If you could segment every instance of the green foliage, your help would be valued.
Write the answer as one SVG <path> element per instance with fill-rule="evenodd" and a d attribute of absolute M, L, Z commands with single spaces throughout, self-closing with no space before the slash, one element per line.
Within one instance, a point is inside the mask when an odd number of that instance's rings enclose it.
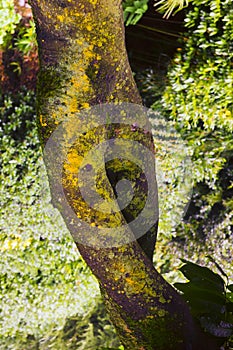
<path fill-rule="evenodd" d="M 192 159 L 192 174 L 194 182 L 194 189 L 191 203 L 183 222 L 176 228 L 170 248 L 177 256 L 196 259 L 203 262 L 206 254 L 214 255 L 217 260 L 223 264 L 225 270 L 230 274 L 232 263 L 232 257 L 231 248 L 229 243 L 232 239 L 233 230 L 232 189 L 233 178 L 232 167 L 232 157 L 233 143 L 232 134 L 233 128 L 232 119 L 232 83 L 233 79 L 232 68 L 232 42 L 233 28 L 232 23 L 233 9 L 232 2 L 227 0 L 207 0 L 203 1 L 193 0 L 193 6 L 187 13 L 185 21 L 186 30 L 181 47 L 177 50 L 177 54 L 170 66 L 167 78 L 167 86 L 163 95 L 162 106 L 156 103 L 155 108 L 160 108 L 169 120 L 173 120 L 177 129 L 190 147 Z M 166 272 L 169 268 L 169 258 L 164 266 Z"/>
<path fill-rule="evenodd" d="M 179 269 L 190 282 L 184 283 L 175 283 L 174 286 L 183 293 L 183 296 L 190 306 L 193 314 L 200 322 L 202 327 L 208 332 L 216 337 L 227 338 L 227 339 L 233 336 L 233 300 L 232 285 L 228 285 L 220 275 L 213 272 L 209 269 L 183 259 L 184 265 Z"/>
<path fill-rule="evenodd" d="M 126 25 L 126 26 L 131 25 L 135 25 L 141 18 L 148 8 L 148 4 L 149 0 L 124 0 L 122 4 L 124 13 L 124 21 Z"/>
<path fill-rule="evenodd" d="M 6 1 L 0 2 L 0 20 L 3 25 L 1 25 L 0 34 L 0 47 L 5 50 L 8 49 L 13 49 L 17 48 L 23 55 L 27 55 L 33 50 L 37 47 L 36 35 L 35 28 L 35 24 L 33 20 L 30 20 L 29 23 L 20 23 L 21 16 L 16 12 L 14 8 L 14 4 L 13 0 L 8 0 Z M 13 62 L 13 64 L 17 64 L 17 62 Z"/>
<path fill-rule="evenodd" d="M 124 21 L 126 25 L 126 26 L 131 25 L 135 25 L 141 18 L 148 9 L 148 6 L 149 0 L 124 0 L 122 4 L 124 12 Z M 154 7 L 155 6 L 156 6 L 158 11 L 162 13 L 164 13 L 164 17 L 168 18 L 172 13 L 174 14 L 183 9 L 183 8 L 188 6 L 190 0 L 162 0 L 158 2 L 155 1 Z"/>
<path fill-rule="evenodd" d="M 1 171 L 1 187 L 0 191 L 2 204 L 6 209 L 8 204 L 14 200 L 14 194 L 19 193 L 19 187 L 24 191 L 31 187 L 36 177 L 38 169 L 38 164 L 35 163 L 39 156 L 39 146 L 35 126 L 35 98 L 32 93 L 24 91 L 15 96 L 12 93 L 7 96 L 2 96 L 0 100 L 0 124 L 1 152 L 2 156 L 0 161 Z M 25 175 L 28 170 L 30 170 L 30 174 Z M 30 160 L 32 164 L 28 164 Z M 24 175 L 26 177 L 23 182 Z M 30 201 L 34 201 L 32 197 Z M 36 193 L 34 193 L 34 198 Z"/>
<path fill-rule="evenodd" d="M 232 239 L 233 227 L 232 185 L 233 181 L 232 162 L 233 141 L 232 136 L 232 82 L 233 78 L 232 71 L 232 42 L 233 28 L 232 23 L 233 9 L 232 2 L 224 0 L 218 1 L 199 1 L 193 0 L 193 6 L 187 14 L 185 21 L 187 32 L 184 37 L 182 46 L 169 69 L 167 87 L 164 94 L 162 106 L 168 118 L 174 120 L 177 128 L 185 139 L 192 150 L 192 171 L 195 186 L 192 201 L 184 222 L 177 228 L 173 246 L 186 252 L 187 256 L 203 261 L 205 254 L 214 255 L 217 260 L 221 262 L 229 275 L 232 268 L 232 256 L 231 247 L 229 243 Z M 179 255 L 184 256 L 183 251 Z"/>
<path fill-rule="evenodd" d="M 29 54 L 31 50 L 35 49 L 36 46 L 37 48 L 36 34 L 35 29 L 35 25 L 34 21 L 30 20 L 28 26 L 20 27 L 19 30 L 15 43 L 16 48 L 22 53 L 22 54 L 27 55 Z"/>
<path fill-rule="evenodd" d="M 196 260 L 203 263 L 207 254 L 214 256 L 221 264 L 228 275 L 232 277 L 232 248 L 230 243 L 233 237 L 233 180 L 232 153 L 233 145 L 231 119 L 215 120 L 211 112 L 212 107 L 220 108 L 231 107 L 229 97 L 232 92 L 229 71 L 232 65 L 226 57 L 228 50 L 232 58 L 232 52 L 230 48 L 232 41 L 232 4 L 221 1 L 221 11 L 222 17 L 218 21 L 219 30 L 215 37 L 208 37 L 208 28 L 206 34 L 199 35 L 199 39 L 217 47 L 217 42 L 226 38 L 226 50 L 221 54 L 210 54 L 212 64 L 218 66 L 218 72 L 215 70 L 216 79 L 215 84 L 207 74 L 204 80 L 200 73 L 207 64 L 206 57 L 207 51 L 203 51 L 199 46 L 198 35 L 191 27 L 185 35 L 183 42 L 170 66 L 168 76 L 164 78 L 164 83 L 167 87 L 164 94 L 162 83 L 163 79 L 152 72 L 140 78 L 139 84 L 144 92 L 143 98 L 145 103 L 150 103 L 154 98 L 153 108 L 167 119 L 167 127 L 172 121 L 173 127 L 185 141 L 185 146 L 192 158 L 190 169 L 194 187 L 191 203 L 183 221 L 174 227 L 170 222 L 178 223 L 174 218 L 174 210 L 169 208 L 176 203 L 182 201 L 181 193 L 176 193 L 180 179 L 171 182 L 172 187 L 163 188 L 162 193 L 166 198 L 165 204 L 168 208 L 166 218 L 161 212 L 158 241 L 155 256 L 156 267 L 161 271 L 170 282 L 182 280 L 182 275 L 175 270 L 179 265 L 178 258 L 184 257 Z M 204 20 L 208 25 L 213 22 L 215 17 L 209 6 L 196 1 L 196 6 L 187 13 L 187 19 L 191 16 L 193 12 L 201 14 L 195 21 L 195 28 L 201 26 Z M 196 93 L 196 85 L 200 85 L 200 90 L 210 89 L 209 99 L 213 102 L 211 106 L 203 104 L 202 95 Z M 166 175 L 171 173 L 171 163 L 164 158 L 163 170 Z M 190 51 L 194 55 L 191 63 L 186 60 Z M 199 112 L 199 119 L 194 124 L 196 107 Z M 196 76 L 195 80 L 189 81 L 189 76 Z M 161 94 L 165 96 L 161 104 L 160 98 Z M 223 89 L 221 97 L 217 92 Z M 165 202 L 160 198 L 161 207 Z M 194 43 L 194 51 L 192 51 L 192 43 Z M 222 62 L 222 68 L 219 62 L 220 58 Z M 209 3 L 213 8 L 213 1 Z M 213 122 L 212 128 L 208 126 Z M 157 159 L 157 165 L 161 159 Z M 199 53 L 197 58 L 195 52 Z M 197 102 L 192 105 L 193 100 Z M 169 179 L 173 178 L 169 175 Z"/>
<path fill-rule="evenodd" d="M 233 34 L 233 8 L 231 0 L 206 0 L 202 2 L 193 0 L 193 9 L 189 11 L 185 20 L 185 25 L 188 30 L 183 41 L 183 48 L 178 53 L 169 71 L 168 77 L 169 83 L 164 94 L 163 105 L 165 109 L 170 111 L 171 118 L 176 121 L 179 128 L 194 150 L 193 158 L 195 162 L 194 173 L 198 181 L 205 181 L 213 188 L 219 172 L 223 167 L 229 153 L 233 151 L 233 144 L 231 134 L 233 130 L 232 105 L 233 75 L 232 64 L 233 52 L 231 47 Z"/>
<path fill-rule="evenodd" d="M 14 32 L 16 27 L 20 20 L 20 15 L 15 12 L 14 5 L 14 1 L 12 0 L 0 0 L 0 20 L 1 24 L 0 31 L 0 45 L 1 47 L 6 39 L 6 36 L 10 34 L 12 35 Z"/>
<path fill-rule="evenodd" d="M 151 68 L 149 68 L 142 71 L 136 73 L 135 78 L 140 94 L 143 100 L 144 105 L 148 107 L 149 108 L 153 104 L 154 106 L 157 102 L 158 104 L 158 110 L 160 106 L 161 107 L 161 102 L 162 95 L 166 86 L 165 81 L 165 68 L 162 70 L 161 68 L 158 72 Z M 162 108 L 161 108 L 161 112 L 162 112 Z"/>
<path fill-rule="evenodd" d="M 75 315 L 66 319 L 64 326 L 60 329 L 53 329 L 43 334 L 43 337 L 37 337 L 29 335 L 24 339 L 17 337 L 9 339 L 3 339 L 0 346 L 0 350 L 10 349 L 14 350 L 16 349 L 33 350 L 38 348 L 41 350 L 51 349 L 56 350 L 89 350 L 98 350 L 102 349 L 111 350 L 123 350 L 124 348 L 118 344 L 120 344 L 118 339 L 117 339 L 115 331 L 110 322 L 100 299 L 96 299 L 96 305 L 89 306 L 88 312 L 84 315 Z"/>

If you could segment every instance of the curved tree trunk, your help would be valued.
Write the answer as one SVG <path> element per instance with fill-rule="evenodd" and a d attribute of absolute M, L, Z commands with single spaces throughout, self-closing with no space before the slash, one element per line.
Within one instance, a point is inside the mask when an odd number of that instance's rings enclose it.
<path fill-rule="evenodd" d="M 151 215 L 155 218 L 154 225 L 141 237 L 137 240 L 130 237 L 136 233 L 129 228 L 120 232 L 121 245 L 101 247 L 97 238 L 91 246 L 80 241 L 74 229 L 72 215 L 63 207 L 66 199 L 75 214 L 88 222 L 90 228 L 95 225 L 106 227 L 106 222 L 116 227 L 123 226 L 138 214 L 137 208 L 123 210 L 106 220 L 106 215 L 98 216 L 99 211 L 95 210 L 95 217 L 90 213 L 89 208 L 84 205 L 82 195 L 77 189 L 77 178 L 75 174 L 79 170 L 80 159 L 93 147 L 107 138 L 120 138 L 125 129 L 124 138 L 138 142 L 153 152 L 152 134 L 134 126 L 137 130 L 133 137 L 129 125 L 117 124 L 113 127 L 106 122 L 96 127 L 96 119 L 87 111 L 87 120 L 78 117 L 89 107 L 109 103 L 128 103 L 141 104 L 141 100 L 132 76 L 125 47 L 121 4 L 120 0 L 30 0 L 36 24 L 40 61 L 40 70 L 37 94 L 37 109 L 40 135 L 44 146 L 62 123 L 67 122 L 63 129 L 60 152 L 63 153 L 63 147 L 67 149 L 64 154 L 68 155 L 65 162 L 47 164 L 53 203 L 60 211 L 74 239 L 81 254 L 98 280 L 102 294 L 114 325 L 125 349 L 165 350 L 191 349 L 196 350 L 217 348 L 194 324 L 188 306 L 178 294 L 162 277 L 154 268 L 151 260 L 155 243 L 157 227 L 156 213 L 157 207 Z M 109 199 L 116 197 L 115 188 L 118 180 L 114 166 L 105 165 L 106 171 L 102 171 L 99 181 L 99 187 Z M 60 179 L 56 175 L 57 165 L 62 165 L 61 178 L 65 196 L 61 194 L 56 186 Z M 146 195 L 148 190 L 143 187 L 144 178 L 137 176 L 136 183 L 140 189 L 141 201 Z M 71 144 L 74 130 L 85 129 L 82 137 Z M 79 229 L 84 230 L 85 238 L 92 240 L 90 232 L 84 226 Z M 150 167 L 151 177 L 155 177 L 154 165 Z M 59 152 L 53 153 L 59 158 Z M 140 124 L 140 119 L 134 121 Z M 55 144 L 60 139 L 54 139 Z M 84 128 L 85 123 L 88 128 Z"/>

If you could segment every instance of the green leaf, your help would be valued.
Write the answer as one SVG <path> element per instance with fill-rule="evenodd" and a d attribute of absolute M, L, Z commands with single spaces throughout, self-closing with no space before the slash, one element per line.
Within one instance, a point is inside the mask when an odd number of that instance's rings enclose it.
<path fill-rule="evenodd" d="M 187 296 L 193 297 L 192 296 L 201 298 L 204 300 L 208 300 L 213 301 L 222 305 L 226 304 L 225 303 L 225 295 L 222 293 L 218 291 L 211 289 L 206 288 L 205 286 L 199 285 L 194 284 L 194 283 L 189 282 L 187 283 L 175 283 L 174 286 L 181 291 Z"/>
<path fill-rule="evenodd" d="M 225 284 L 223 279 L 217 274 L 213 272 L 209 269 L 183 259 L 181 260 L 186 263 L 180 269 L 180 270 L 188 280 L 189 280 L 193 283 L 199 284 L 210 288 L 214 288 L 215 290 L 219 290 L 220 292 L 224 292 L 225 288 Z"/>
<path fill-rule="evenodd" d="M 211 315 L 216 318 L 220 321 L 227 311 L 226 306 L 225 285 L 223 279 L 217 274 L 213 272 L 209 269 L 198 265 L 193 263 L 186 260 L 181 260 L 186 263 L 180 269 L 180 270 L 190 282 L 186 283 L 177 283 L 173 285 L 178 289 L 183 292 L 183 296 L 185 300 L 189 303 L 193 315 L 200 318 L 200 315 Z"/>
<path fill-rule="evenodd" d="M 124 21 L 126 25 L 126 26 L 131 25 L 135 25 L 141 18 L 148 8 L 148 0 L 142 0 L 138 1 L 130 0 L 124 0 L 122 6 L 123 4 L 124 16 Z"/>
<path fill-rule="evenodd" d="M 184 293 L 184 299 L 189 302 L 193 314 L 197 316 L 197 315 L 206 314 L 212 313 L 218 315 L 222 315 L 225 310 L 225 296 L 217 291 L 204 288 L 205 287 L 198 286 L 192 283 L 188 282 L 189 283 L 179 283 L 173 284 L 176 288 Z"/>

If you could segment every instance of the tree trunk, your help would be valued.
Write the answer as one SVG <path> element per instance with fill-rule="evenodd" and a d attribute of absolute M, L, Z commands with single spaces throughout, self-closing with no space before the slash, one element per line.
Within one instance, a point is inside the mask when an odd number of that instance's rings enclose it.
<path fill-rule="evenodd" d="M 108 203 L 113 203 L 117 195 L 116 184 L 127 174 L 131 180 L 132 172 L 127 167 L 126 155 L 121 160 L 111 158 L 111 148 L 104 141 L 111 139 L 119 143 L 123 139 L 132 144 L 139 144 L 143 152 L 153 154 L 153 143 L 151 134 L 146 128 L 145 118 L 137 114 L 141 107 L 136 108 L 134 123 L 122 117 L 113 123 L 116 113 L 128 116 L 127 103 L 141 104 L 141 99 L 138 93 L 130 68 L 125 47 L 121 4 L 120 0 L 30 0 L 36 24 L 39 49 L 40 65 L 37 94 L 37 108 L 40 137 L 47 153 L 45 159 L 50 183 L 53 205 L 59 209 L 74 239 L 81 254 L 98 280 L 102 294 L 114 325 L 125 349 L 165 350 L 188 349 L 218 349 L 195 325 L 187 305 L 180 296 L 162 277 L 153 267 L 152 259 L 157 229 L 157 195 L 154 165 L 148 163 L 149 171 L 148 179 L 154 184 L 154 196 L 148 211 L 152 219 L 145 233 L 140 235 L 130 223 L 139 213 L 149 190 L 145 183 L 145 178 L 136 165 L 132 168 L 135 175 L 135 188 L 139 200 L 134 199 L 134 205 L 107 214 L 96 207 L 91 209 L 83 199 L 82 185 L 91 199 L 93 187 L 85 187 L 77 176 L 83 159 L 87 156 L 88 160 L 84 165 L 86 177 L 96 164 L 88 152 L 102 142 L 101 156 L 104 166 L 96 177 L 98 190 Z M 107 111 L 113 107 L 113 103 L 119 108 L 110 117 L 110 124 L 107 118 Z M 105 113 L 105 119 L 98 123 L 98 114 Z M 103 234 L 99 237 L 93 229 L 102 229 Z M 114 235 L 108 235 L 109 228 L 114 228 Z M 97 105 L 97 109 L 88 109 Z M 132 147 L 127 146 L 127 153 Z"/>

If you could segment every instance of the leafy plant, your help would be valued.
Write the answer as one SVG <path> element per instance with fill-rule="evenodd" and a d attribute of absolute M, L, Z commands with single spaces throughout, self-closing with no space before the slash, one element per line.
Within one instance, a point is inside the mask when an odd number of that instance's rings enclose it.
<path fill-rule="evenodd" d="M 172 64 L 169 69 L 167 87 L 163 96 L 163 106 L 172 119 L 176 121 L 178 128 L 194 150 L 193 158 L 194 164 L 194 173 L 199 182 L 204 180 L 213 189 L 219 172 L 223 167 L 233 149 L 232 137 L 230 136 L 233 130 L 232 103 L 233 76 L 232 63 L 233 54 L 232 47 L 232 33 L 233 9 L 231 0 L 207 0 L 203 1 L 193 0 L 193 7 L 187 14 L 185 21 L 187 32 Z"/>
<path fill-rule="evenodd" d="M 19 30 L 19 32 L 16 39 L 15 45 L 18 49 L 20 51 L 25 55 L 28 55 L 30 52 L 31 51 L 37 47 L 36 34 L 35 29 L 35 25 L 34 21 L 30 20 L 28 26 L 21 27 Z"/>
<path fill-rule="evenodd" d="M 124 19 L 126 26 L 131 25 L 135 25 L 141 18 L 148 9 L 148 6 L 149 0 L 124 0 L 122 4 L 123 5 L 124 15 Z M 162 13 L 164 13 L 164 17 L 168 18 L 172 13 L 174 14 L 181 10 L 185 7 L 187 7 L 189 3 L 192 0 L 160 0 L 159 2 L 155 2 L 154 6 L 156 6 L 158 11 Z"/>
<path fill-rule="evenodd" d="M 185 20 L 186 32 L 175 57 L 170 65 L 167 80 L 167 86 L 163 95 L 162 104 L 162 109 L 167 118 L 173 120 L 177 128 L 192 150 L 192 174 L 194 182 L 194 189 L 191 204 L 184 219 L 176 229 L 170 249 L 180 250 L 180 257 L 188 257 L 187 252 L 191 252 L 189 258 L 194 257 L 203 263 L 205 254 L 214 254 L 228 272 L 232 269 L 232 254 L 230 245 L 233 235 L 232 185 L 233 181 L 232 164 L 232 154 L 233 148 L 232 133 L 233 129 L 232 120 L 232 84 L 233 80 L 232 67 L 232 55 L 233 11 L 232 2 L 228 0 L 207 0 L 203 1 L 193 0 L 193 5 L 187 13 Z"/>
<path fill-rule="evenodd" d="M 179 269 L 190 282 L 184 283 L 175 283 L 174 286 L 183 293 L 183 296 L 190 306 L 193 315 L 197 318 L 204 329 L 214 336 L 228 339 L 233 336 L 233 285 L 229 285 L 219 274 L 215 273 L 208 268 L 183 259 L 184 265 Z M 224 272 L 224 278 L 226 275 Z"/>
<path fill-rule="evenodd" d="M 0 46 L 2 46 L 3 45 L 7 35 L 10 34 L 11 36 L 14 32 L 17 25 L 20 21 L 21 16 L 15 12 L 14 5 L 14 1 L 12 0 L 0 0 L 0 20 L 1 24 L 0 31 Z"/>
<path fill-rule="evenodd" d="M 141 18 L 148 8 L 148 4 L 149 0 L 125 0 L 122 5 L 123 7 L 124 15 L 124 19 L 126 26 L 131 25 L 135 25 Z"/>

